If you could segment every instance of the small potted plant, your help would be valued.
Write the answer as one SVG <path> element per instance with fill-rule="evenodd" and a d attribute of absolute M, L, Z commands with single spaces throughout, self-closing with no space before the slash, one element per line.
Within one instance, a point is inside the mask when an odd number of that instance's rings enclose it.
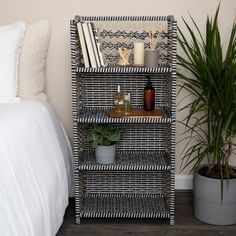
<path fill-rule="evenodd" d="M 92 126 L 92 128 L 88 133 L 88 140 L 92 142 L 92 147 L 96 149 L 95 150 L 96 162 L 99 164 L 110 164 L 114 163 L 115 159 L 115 156 L 116 144 L 121 138 L 121 129 L 110 125 L 101 124 L 97 124 Z"/>

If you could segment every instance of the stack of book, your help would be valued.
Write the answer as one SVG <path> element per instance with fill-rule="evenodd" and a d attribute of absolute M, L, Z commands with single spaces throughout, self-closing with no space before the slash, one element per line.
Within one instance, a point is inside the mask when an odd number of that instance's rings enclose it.
<path fill-rule="evenodd" d="M 103 57 L 97 35 L 95 34 L 96 30 L 93 23 L 91 22 L 78 22 L 77 25 L 80 43 L 83 57 L 84 65 L 86 67 L 90 67 L 95 68 L 100 67 L 104 67 L 105 65 Z"/>

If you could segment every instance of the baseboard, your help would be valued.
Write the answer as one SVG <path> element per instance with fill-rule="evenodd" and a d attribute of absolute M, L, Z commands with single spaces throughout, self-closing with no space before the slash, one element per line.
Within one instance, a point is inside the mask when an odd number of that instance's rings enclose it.
<path fill-rule="evenodd" d="M 175 189 L 180 190 L 191 190 L 193 188 L 192 179 L 193 178 L 192 175 L 176 175 L 175 178 Z"/>

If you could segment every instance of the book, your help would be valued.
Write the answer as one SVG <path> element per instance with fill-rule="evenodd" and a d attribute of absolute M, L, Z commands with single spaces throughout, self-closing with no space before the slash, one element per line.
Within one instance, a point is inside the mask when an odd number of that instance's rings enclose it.
<path fill-rule="evenodd" d="M 101 66 L 104 67 L 107 65 L 105 64 L 101 49 L 101 44 L 99 42 L 99 35 L 98 37 L 99 33 L 98 30 L 94 25 L 92 22 L 91 24 L 94 34 L 94 36 L 97 48 L 99 58 Z"/>
<path fill-rule="evenodd" d="M 96 61 L 98 67 L 101 67 L 100 61 L 98 53 L 97 45 L 95 41 L 95 37 L 93 31 L 92 25 L 91 23 L 87 23 L 88 25 L 90 36 L 92 43 L 94 53 Z"/>
<path fill-rule="evenodd" d="M 86 46 L 87 44 L 88 53 L 91 65 L 92 68 L 96 68 L 97 66 L 97 64 L 94 51 L 92 41 L 90 36 L 88 24 L 85 22 L 83 22 L 82 25 L 83 30 L 85 38 Z"/>
<path fill-rule="evenodd" d="M 86 45 L 83 31 L 82 27 L 82 23 L 80 22 L 78 22 L 77 25 L 78 33 L 81 47 L 82 53 L 84 64 L 85 67 L 90 67 L 89 56 L 88 58 L 88 53 Z"/>

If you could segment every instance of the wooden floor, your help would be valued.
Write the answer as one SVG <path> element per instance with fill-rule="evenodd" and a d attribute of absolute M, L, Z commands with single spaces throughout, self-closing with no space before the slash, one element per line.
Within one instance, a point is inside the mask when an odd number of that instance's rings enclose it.
<path fill-rule="evenodd" d="M 91 236 L 96 236 L 94 235 L 103 236 L 117 236 L 115 235 L 130 236 L 134 235 L 137 236 L 162 236 L 160 235 L 172 236 L 236 236 L 236 225 L 228 226 L 214 226 L 203 223 L 194 218 L 192 210 L 192 192 L 176 192 L 176 203 L 175 212 L 176 210 L 175 226 L 169 226 L 169 220 L 129 220 L 131 219 L 123 220 L 106 220 L 108 219 L 97 220 L 83 219 L 80 225 L 75 224 L 74 211 L 74 199 L 72 199 L 66 213 L 63 225 L 61 227 L 57 235 L 58 236 L 84 236 L 82 235 Z"/>

